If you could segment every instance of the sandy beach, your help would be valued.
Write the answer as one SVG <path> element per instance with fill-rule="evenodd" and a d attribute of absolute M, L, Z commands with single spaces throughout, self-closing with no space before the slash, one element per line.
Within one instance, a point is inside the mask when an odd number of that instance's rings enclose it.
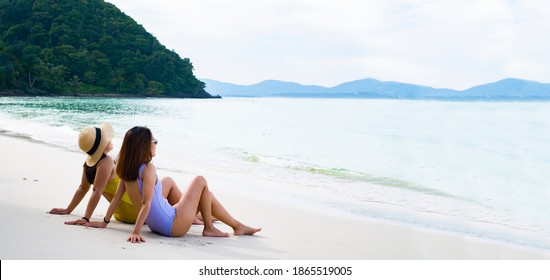
<path fill-rule="evenodd" d="M 21 138 L 0 135 L 0 144 L 4 160 L 0 161 L 0 221 L 2 225 L 0 232 L 0 259 L 5 260 L 94 260 L 115 259 L 200 260 L 421 260 L 429 259 L 492 260 L 550 259 L 550 252 L 482 239 L 371 219 L 349 217 L 275 202 L 260 195 L 235 193 L 228 189 L 215 187 L 232 184 L 251 185 L 262 182 L 249 181 L 244 173 L 228 178 L 212 176 L 206 171 L 202 174 L 208 179 L 211 189 L 231 213 L 240 220 L 250 225 L 264 228 L 255 236 L 232 236 L 228 238 L 208 238 L 201 236 L 202 226 L 193 226 L 187 235 L 177 238 L 166 238 L 151 232 L 145 226 L 142 232 L 147 243 L 131 244 L 125 241 L 133 226 L 114 221 L 105 229 L 96 229 L 64 225 L 64 221 L 79 218 L 83 215 L 89 194 L 71 215 L 59 216 L 46 213 L 53 207 L 66 207 L 79 182 L 84 154 Z M 162 173 L 158 176 L 171 175 L 183 187 L 193 174 L 177 173 Z M 101 220 L 109 204 L 103 198 L 91 219 Z M 231 232 L 224 224 L 216 223 L 220 229 Z"/>

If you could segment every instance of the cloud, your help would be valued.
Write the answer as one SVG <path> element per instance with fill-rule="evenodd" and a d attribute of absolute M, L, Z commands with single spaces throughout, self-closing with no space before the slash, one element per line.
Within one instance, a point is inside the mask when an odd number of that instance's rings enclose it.
<path fill-rule="evenodd" d="M 223 1 L 217 0 L 185 1 L 111 0 L 114 4 L 133 17 L 170 49 L 177 51 L 181 56 L 190 58 L 195 67 L 197 76 L 231 82 L 248 84 L 267 79 L 279 79 L 309 84 L 332 86 L 342 82 L 369 77 L 373 78 L 460 89 L 508 77 L 515 77 L 550 82 L 550 62 L 546 51 L 550 46 L 546 33 L 550 28 L 550 3 L 540 0 L 515 1 L 497 0 L 446 0 L 386 1 L 364 0 L 328 1 L 298 0 L 293 1 L 273 0 L 256 1 L 248 0 Z"/>

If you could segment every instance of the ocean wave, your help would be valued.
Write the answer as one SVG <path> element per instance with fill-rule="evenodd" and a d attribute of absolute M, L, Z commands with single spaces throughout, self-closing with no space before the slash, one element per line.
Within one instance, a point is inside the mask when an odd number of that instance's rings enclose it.
<path fill-rule="evenodd" d="M 383 176 L 372 175 L 367 173 L 338 167 L 323 167 L 313 164 L 275 156 L 263 155 L 246 151 L 242 149 L 234 148 L 224 148 L 225 151 L 249 162 L 264 164 L 272 166 L 315 174 L 327 176 L 340 180 L 355 181 L 373 184 L 380 186 L 403 189 L 433 195 L 445 197 L 456 197 L 448 193 L 416 183 L 401 179 Z"/>
<path fill-rule="evenodd" d="M 0 135 L 8 136 L 17 138 L 29 141 L 32 141 L 41 142 L 36 140 L 30 135 L 25 133 L 21 133 L 5 129 L 1 128 L 0 129 Z"/>
<path fill-rule="evenodd" d="M 84 114 L 91 114 L 102 113 L 112 115 L 135 115 L 152 114 L 158 112 L 158 108 L 143 102 L 142 106 L 135 106 L 135 104 L 127 101 L 126 99 L 108 98 L 87 98 L 65 97 L 58 97 L 54 98 L 48 97 L 19 97 L 17 98 L 3 98 L 0 107 L 4 107 L 8 109 L 14 114 L 18 114 L 23 116 L 37 114 L 37 115 L 57 113 Z"/>

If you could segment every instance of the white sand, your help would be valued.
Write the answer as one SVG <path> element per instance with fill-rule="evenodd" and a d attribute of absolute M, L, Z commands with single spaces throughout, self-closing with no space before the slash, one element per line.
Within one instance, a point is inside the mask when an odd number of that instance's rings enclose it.
<path fill-rule="evenodd" d="M 224 238 L 207 238 L 200 235 L 202 226 L 194 226 L 186 236 L 177 238 L 164 237 L 153 233 L 145 226 L 142 231 L 147 243 L 131 244 L 125 241 L 133 226 L 113 221 L 106 230 L 64 225 L 64 221 L 79 218 L 84 214 L 89 193 L 71 215 L 62 216 L 46 214 L 52 207 L 65 207 L 69 202 L 79 182 L 84 155 L 40 143 L 36 143 L 23 139 L 0 135 L 0 149 L 3 159 L 0 164 L 0 260 L 24 259 L 78 259 L 184 259 L 207 260 L 310 260 L 435 259 L 550 259 L 550 252 L 465 236 L 375 220 L 346 218 L 333 215 L 316 213 L 316 209 L 305 210 L 298 207 L 292 208 L 254 194 L 240 195 L 215 186 L 224 184 L 225 178 L 209 176 L 208 171 L 202 174 L 209 180 L 212 190 L 231 213 L 243 223 L 264 228 L 258 235 Z M 103 198 L 92 219 L 101 220 L 109 204 Z M 237 184 L 254 188 L 243 173 Z M 175 178 L 182 188 L 185 184 L 185 174 Z M 230 232 L 229 228 L 217 222 L 220 229 Z"/>

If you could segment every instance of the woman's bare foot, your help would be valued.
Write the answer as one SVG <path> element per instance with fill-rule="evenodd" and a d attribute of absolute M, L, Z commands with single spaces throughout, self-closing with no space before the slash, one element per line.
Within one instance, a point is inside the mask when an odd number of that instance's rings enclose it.
<path fill-rule="evenodd" d="M 260 229 L 262 228 L 254 228 L 247 226 L 243 224 L 239 224 L 238 226 L 234 228 L 234 235 L 238 236 L 239 235 L 252 235 L 262 230 Z"/>
<path fill-rule="evenodd" d="M 218 229 L 212 226 L 213 227 L 207 227 L 205 226 L 202 234 L 203 236 L 212 237 L 229 237 L 229 234 L 221 231 Z"/>
<path fill-rule="evenodd" d="M 196 217 L 195 216 L 193 223 L 193 225 L 202 225 L 205 223 L 199 219 Z"/>
<path fill-rule="evenodd" d="M 204 224 L 203 222 L 203 218 L 201 213 L 200 212 L 196 215 L 194 223 L 194 225 L 196 221 L 197 223 L 198 224 Z M 220 220 L 213 216 L 212 217 L 212 221 L 215 222 Z"/>

